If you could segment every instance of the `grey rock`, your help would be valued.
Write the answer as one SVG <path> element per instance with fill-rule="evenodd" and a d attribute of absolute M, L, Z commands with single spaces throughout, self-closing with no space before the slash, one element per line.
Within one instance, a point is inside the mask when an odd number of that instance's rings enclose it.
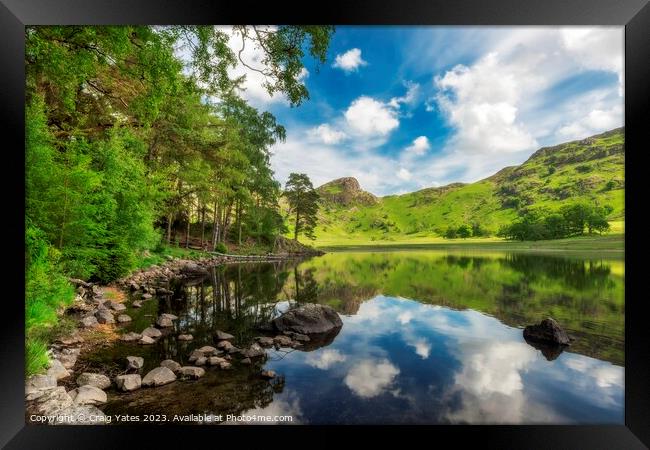
<path fill-rule="evenodd" d="M 277 376 L 275 372 L 272 370 L 265 370 L 261 372 L 261 376 L 264 378 L 268 379 L 272 379 L 276 377 Z"/>
<path fill-rule="evenodd" d="M 289 336 L 283 335 L 279 335 L 275 337 L 274 336 L 273 341 L 276 346 L 283 347 L 289 347 L 291 346 L 293 341 L 292 340 Z"/>
<path fill-rule="evenodd" d="M 178 335 L 178 340 L 181 341 L 189 341 L 193 340 L 193 336 L 190 334 L 182 334 Z"/>
<path fill-rule="evenodd" d="M 158 329 L 153 327 L 149 327 L 144 330 L 140 333 L 144 336 L 147 336 L 151 338 L 158 338 L 162 336 L 162 332 Z"/>
<path fill-rule="evenodd" d="M 110 379 L 106 376 L 102 374 L 85 372 L 77 377 L 76 381 L 78 386 L 82 386 L 87 385 L 95 387 L 99 389 L 106 389 L 110 387 L 111 383 Z"/>
<path fill-rule="evenodd" d="M 293 340 L 295 341 L 304 342 L 308 342 L 310 341 L 310 337 L 306 335 L 297 333 L 294 333 L 292 337 Z"/>
<path fill-rule="evenodd" d="M 203 352 L 197 350 L 193 350 L 188 359 L 190 363 L 191 362 L 195 362 L 198 358 L 203 357 Z"/>
<path fill-rule="evenodd" d="M 142 299 L 147 300 L 152 298 L 153 297 L 152 294 L 148 293 L 144 293 L 143 295 L 142 293 Z"/>
<path fill-rule="evenodd" d="M 225 341 L 220 341 L 217 345 L 217 347 L 220 349 L 224 349 L 222 350 L 227 351 L 230 349 L 234 347 L 234 346 L 231 342 L 224 340 Z"/>
<path fill-rule="evenodd" d="M 203 356 L 199 356 L 194 363 L 197 366 L 202 366 L 206 365 L 207 361 L 207 357 Z"/>
<path fill-rule="evenodd" d="M 167 317 L 159 316 L 156 322 L 156 325 L 163 328 L 169 327 L 173 327 L 173 321 Z"/>
<path fill-rule="evenodd" d="M 115 378 L 115 382 L 118 389 L 125 392 L 132 391 L 140 388 L 142 381 L 140 374 L 128 374 L 126 375 L 119 375 Z"/>
<path fill-rule="evenodd" d="M 119 302 L 112 301 L 108 301 L 110 302 L 107 302 L 109 307 L 113 310 L 117 312 L 119 312 L 123 311 L 127 309 L 125 305 Z"/>
<path fill-rule="evenodd" d="M 269 347 L 273 346 L 274 342 L 273 338 L 267 337 L 258 337 L 257 339 L 256 337 L 258 344 L 264 347 Z"/>
<path fill-rule="evenodd" d="M 224 340 L 230 340 L 234 339 L 234 336 L 228 333 L 226 333 L 220 330 L 217 330 L 215 333 L 215 337 L 216 339 L 221 341 Z"/>
<path fill-rule="evenodd" d="M 52 376 L 58 380 L 68 377 L 70 374 L 68 371 L 59 360 L 54 359 L 50 362 L 50 366 L 46 374 Z"/>
<path fill-rule="evenodd" d="M 241 364 L 248 365 L 252 364 L 252 362 L 250 358 L 246 357 L 240 361 Z"/>
<path fill-rule="evenodd" d="M 59 411 L 53 425 L 102 425 L 107 423 L 105 414 L 94 405 L 73 405 Z"/>
<path fill-rule="evenodd" d="M 97 321 L 101 324 L 114 324 L 115 320 L 113 315 L 109 310 L 103 309 L 99 309 L 95 314 Z"/>
<path fill-rule="evenodd" d="M 273 320 L 273 324 L 279 332 L 290 331 L 304 335 L 327 333 L 335 329 L 342 327 L 343 324 L 337 312 L 329 306 L 309 303 L 287 311 L 279 317 Z"/>
<path fill-rule="evenodd" d="M 127 370 L 139 370 L 143 368 L 144 364 L 144 359 L 143 357 L 133 356 L 128 356 L 126 357 L 127 363 Z"/>
<path fill-rule="evenodd" d="M 135 308 L 140 308 L 142 307 L 142 303 L 139 301 L 133 301 L 132 303 L 132 307 Z"/>
<path fill-rule="evenodd" d="M 161 367 L 165 367 L 169 369 L 174 372 L 177 372 L 181 367 L 181 365 L 177 362 L 170 359 L 166 359 L 168 360 L 163 360 L 160 364 Z"/>
<path fill-rule="evenodd" d="M 213 357 L 209 357 L 207 361 L 208 365 L 213 366 L 217 366 L 222 363 L 227 361 L 225 359 L 217 356 L 211 356 Z"/>
<path fill-rule="evenodd" d="M 167 313 L 163 313 L 159 316 L 162 317 L 169 319 L 173 321 L 178 319 L 178 316 L 177 316 L 173 314 Z"/>
<path fill-rule="evenodd" d="M 152 370 L 146 374 L 142 381 L 142 386 L 160 386 L 168 384 L 176 380 L 176 376 L 169 368 L 165 367 L 157 367 Z"/>
<path fill-rule="evenodd" d="M 524 328 L 523 335 L 525 339 L 537 342 L 544 342 L 561 345 L 570 345 L 571 341 L 567 334 L 554 319 L 548 318 L 541 321 L 541 323 L 537 325 L 531 325 Z"/>
<path fill-rule="evenodd" d="M 81 405 L 96 405 L 106 403 L 107 399 L 106 393 L 102 390 L 94 386 L 88 385 L 82 385 L 68 393 L 73 400 L 74 404 Z"/>
<path fill-rule="evenodd" d="M 258 357 L 263 356 L 266 354 L 264 349 L 261 347 L 256 343 L 254 343 L 248 349 L 243 352 L 242 352 L 244 356 L 252 359 Z"/>
<path fill-rule="evenodd" d="M 26 393 L 33 392 L 37 390 L 42 389 L 52 388 L 57 386 L 57 379 L 52 375 L 48 375 L 41 374 L 37 375 L 34 375 L 27 379 L 25 387 L 26 387 Z"/>
<path fill-rule="evenodd" d="M 217 351 L 217 349 L 211 346 L 204 346 L 198 349 L 196 350 L 204 355 L 202 356 L 211 356 L 216 355 Z"/>
<path fill-rule="evenodd" d="M 88 328 L 96 327 L 99 323 L 96 317 L 92 316 L 86 316 L 81 319 L 80 322 L 83 327 Z"/>
<path fill-rule="evenodd" d="M 205 374 L 205 369 L 199 367 L 189 366 L 185 366 L 178 369 L 179 378 L 184 379 L 197 379 L 201 377 Z"/>
<path fill-rule="evenodd" d="M 123 341 L 127 342 L 131 342 L 140 340 L 143 336 L 139 333 L 133 332 L 130 332 L 123 334 L 120 336 L 120 340 Z"/>
<path fill-rule="evenodd" d="M 123 314 L 122 314 L 117 317 L 117 322 L 120 323 L 124 323 L 132 321 L 132 319 L 129 315 Z"/>
<path fill-rule="evenodd" d="M 73 405 L 73 400 L 68 394 L 63 386 L 58 386 L 50 389 L 44 389 L 42 395 L 35 399 L 33 403 L 33 409 L 36 413 L 46 415 L 55 414 L 62 409 L 69 407 Z"/>
<path fill-rule="evenodd" d="M 148 336 L 142 336 L 142 337 L 139 342 L 140 344 L 147 345 L 153 344 L 155 341 L 154 339 Z"/>

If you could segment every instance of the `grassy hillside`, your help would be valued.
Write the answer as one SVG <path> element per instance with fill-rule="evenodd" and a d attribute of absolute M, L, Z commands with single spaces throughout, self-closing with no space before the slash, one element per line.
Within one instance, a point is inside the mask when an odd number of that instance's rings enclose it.
<path fill-rule="evenodd" d="M 589 138 L 540 149 L 520 166 L 505 168 L 489 178 L 470 184 L 454 183 L 446 186 L 426 189 L 402 195 L 394 195 L 378 198 L 362 190 L 355 178 L 344 178 L 332 181 L 318 188 L 322 198 L 315 244 L 321 246 L 372 243 L 376 244 L 405 242 L 422 243 L 439 241 L 447 227 L 478 223 L 491 234 L 526 210 L 540 208 L 555 210 L 567 203 L 584 200 L 614 207 L 610 217 L 613 232 L 622 232 L 624 220 L 624 129 L 620 128 Z"/>

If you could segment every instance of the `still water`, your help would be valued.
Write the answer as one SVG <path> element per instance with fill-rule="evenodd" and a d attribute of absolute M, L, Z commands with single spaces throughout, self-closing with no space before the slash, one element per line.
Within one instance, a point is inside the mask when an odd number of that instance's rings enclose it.
<path fill-rule="evenodd" d="M 268 358 L 249 367 L 233 361 L 233 370 L 225 371 L 208 367 L 204 378 L 126 393 L 109 392 L 109 403 L 102 408 L 108 414 L 237 414 L 273 416 L 290 415 L 294 424 L 415 423 L 419 424 L 540 423 L 624 423 L 624 261 L 589 257 L 561 257 L 524 254 L 490 253 L 465 254 L 429 251 L 333 253 L 303 261 L 231 265 L 213 269 L 206 278 L 173 285 L 174 295 L 143 302 L 143 308 L 127 310 L 134 320 L 123 331 L 140 331 L 154 322 L 159 313 L 170 312 L 179 316 L 175 329 L 151 346 L 116 342 L 83 357 L 86 367 L 116 374 L 123 370 L 125 355 L 144 356 L 144 374 L 168 357 L 185 365 L 192 349 L 214 344 L 212 334 L 217 328 L 237 336 L 234 343 L 242 348 L 262 333 L 256 328 L 293 305 L 310 302 L 332 305 L 342 317 L 343 327 L 332 341 L 302 350 L 268 350 Z M 556 319 L 577 341 L 564 350 L 533 347 L 523 339 L 522 328 L 550 316 Z M 261 368 L 273 370 L 281 376 L 270 382 L 259 377 Z M 180 333 L 193 333 L 195 340 L 184 344 L 174 337 Z"/>

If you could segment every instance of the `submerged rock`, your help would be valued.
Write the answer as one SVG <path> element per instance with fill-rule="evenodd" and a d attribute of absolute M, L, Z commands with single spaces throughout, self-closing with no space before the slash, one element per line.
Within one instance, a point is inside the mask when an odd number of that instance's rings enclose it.
<path fill-rule="evenodd" d="M 537 325 L 532 325 L 525 327 L 523 334 L 524 338 L 531 341 L 549 343 L 561 345 L 570 345 L 571 341 L 568 335 L 553 318 L 548 318 L 543 320 Z"/>
<path fill-rule="evenodd" d="M 119 375 L 115 378 L 115 382 L 118 389 L 126 392 L 135 390 L 141 387 L 142 380 L 140 374 L 130 374 L 126 375 Z"/>
<path fill-rule="evenodd" d="M 260 345 L 264 347 L 270 347 L 274 345 L 274 341 L 273 338 L 267 337 L 258 337 L 256 339 L 259 344 Z"/>
<path fill-rule="evenodd" d="M 293 342 L 291 338 L 289 336 L 283 335 L 279 335 L 273 338 L 273 342 L 276 346 L 277 347 L 291 347 Z"/>
<path fill-rule="evenodd" d="M 273 320 L 273 324 L 278 331 L 291 331 L 297 333 L 306 335 L 327 333 L 335 329 L 341 328 L 343 324 L 337 312 L 331 306 L 316 304 L 306 304 L 296 308 L 290 309 L 279 317 Z"/>
<path fill-rule="evenodd" d="M 190 334 L 182 334 L 178 335 L 178 340 L 181 341 L 189 341 L 193 340 L 193 336 Z"/>
<path fill-rule="evenodd" d="M 156 320 L 156 325 L 162 328 L 173 327 L 173 321 L 170 319 L 166 317 L 161 316 Z"/>
<path fill-rule="evenodd" d="M 76 380 L 78 386 L 91 386 L 95 387 L 99 389 L 106 389 L 110 387 L 111 383 L 110 379 L 106 376 L 102 374 L 85 372 L 78 376 Z"/>
<path fill-rule="evenodd" d="M 171 383 L 176 380 L 176 376 L 169 368 L 165 367 L 157 367 L 146 374 L 142 381 L 142 386 L 160 386 Z"/>

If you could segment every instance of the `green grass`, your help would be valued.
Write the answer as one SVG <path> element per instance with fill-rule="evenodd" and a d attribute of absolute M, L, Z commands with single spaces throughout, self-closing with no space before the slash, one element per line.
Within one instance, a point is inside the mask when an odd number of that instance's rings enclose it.
<path fill-rule="evenodd" d="M 47 353 L 47 346 L 45 342 L 37 339 L 27 339 L 25 345 L 25 366 L 26 376 L 28 377 L 32 375 L 37 374 L 43 371 L 48 367 L 49 359 Z"/>
<path fill-rule="evenodd" d="M 624 234 L 611 234 L 606 235 L 583 236 L 564 239 L 539 241 L 509 241 L 497 238 L 467 239 L 446 240 L 441 238 L 424 242 L 410 241 L 383 243 L 379 244 L 371 242 L 351 244 L 340 243 L 321 246 L 319 248 L 328 251 L 375 251 L 398 250 L 423 250 L 427 249 L 438 250 L 468 250 L 525 251 L 556 252 L 560 251 L 583 252 L 603 252 L 621 255 L 624 251 Z"/>

